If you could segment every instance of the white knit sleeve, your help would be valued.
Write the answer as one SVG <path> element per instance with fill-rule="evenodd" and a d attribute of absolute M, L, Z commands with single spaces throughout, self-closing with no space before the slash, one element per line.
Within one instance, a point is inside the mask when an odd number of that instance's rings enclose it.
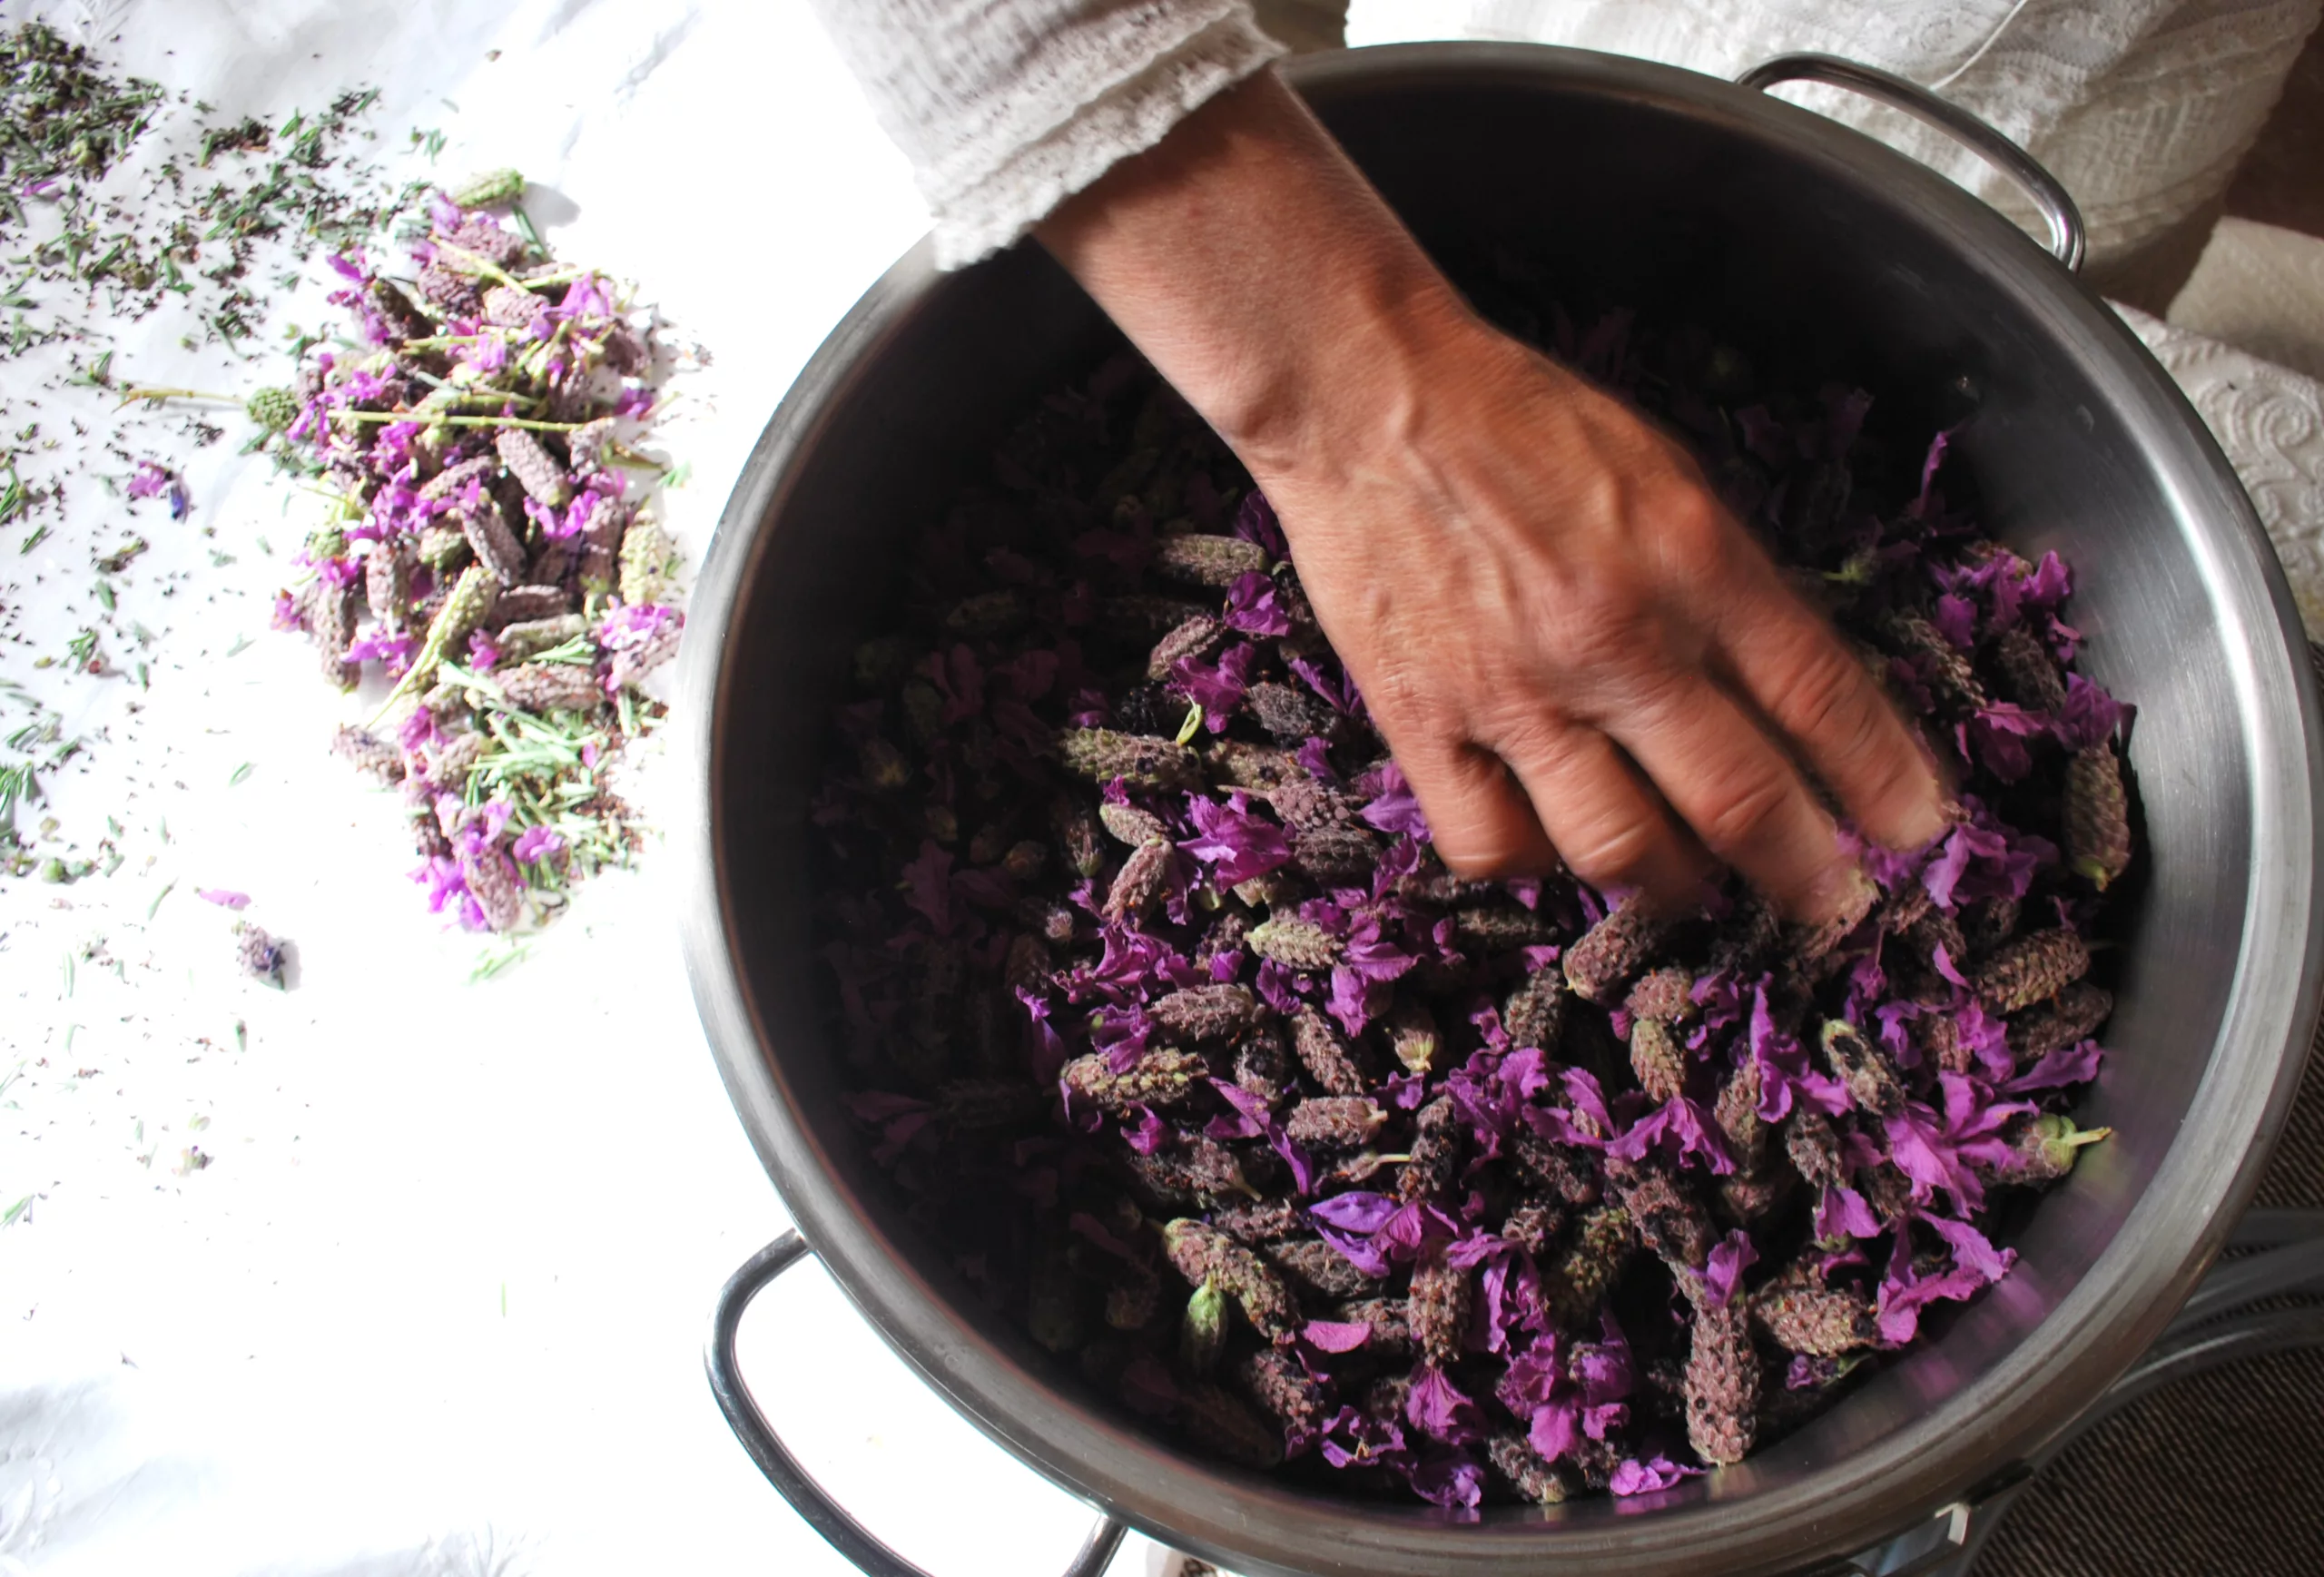
<path fill-rule="evenodd" d="M 911 161 L 918 185 L 934 212 L 938 265 L 959 267 L 1015 241 L 1064 199 L 1092 182 L 1118 160 L 1151 147 L 1182 117 L 1285 53 L 1254 23 L 1248 0 L 810 0 L 869 97 L 881 124 Z"/>

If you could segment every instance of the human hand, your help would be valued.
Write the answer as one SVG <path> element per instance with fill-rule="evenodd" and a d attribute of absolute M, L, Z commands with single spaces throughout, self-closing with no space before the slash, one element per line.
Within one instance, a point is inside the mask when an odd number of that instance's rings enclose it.
<path fill-rule="evenodd" d="M 1398 352 L 1370 359 L 1364 376 L 1345 378 L 1296 433 L 1247 445 L 1256 478 L 1281 517 L 1309 596 L 1426 813 L 1438 852 L 1454 870 L 1478 873 L 1541 870 L 1555 853 L 1592 885 L 1635 888 L 1680 905 L 1699 893 L 1711 855 L 1734 867 L 1787 912 L 1817 918 L 1841 910 L 1860 880 L 1800 767 L 1804 764 L 1874 839 L 1900 848 L 1921 844 L 1944 828 L 1943 796 L 1932 766 L 1865 668 L 1709 492 L 1688 455 L 1615 399 L 1462 312 L 1419 311 L 1377 330 Z"/>
<path fill-rule="evenodd" d="M 1664 904 L 1689 904 L 1717 856 L 1801 919 L 1828 918 L 1863 884 L 1802 767 L 1816 774 L 1869 836 L 1897 848 L 1923 843 L 1944 826 L 1944 796 L 1933 766 L 1872 679 L 1708 492 L 1685 453 L 1615 400 L 1477 320 L 1294 95 L 1269 74 L 1219 98 L 1058 211 L 1039 235 L 1244 459 L 1280 514 L 1309 596 L 1427 814 L 1439 853 L 1454 870 L 1477 875 L 1546 870 L 1557 855 L 1595 886 L 1636 886 Z"/>

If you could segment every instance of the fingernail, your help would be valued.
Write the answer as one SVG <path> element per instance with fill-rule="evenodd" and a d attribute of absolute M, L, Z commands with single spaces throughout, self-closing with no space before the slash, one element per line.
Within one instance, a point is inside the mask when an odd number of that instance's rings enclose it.
<path fill-rule="evenodd" d="M 1879 899 L 1879 889 L 1855 861 L 1844 859 L 1825 869 L 1809 890 L 1803 909 L 1818 922 L 1832 925 L 1845 931 L 1862 921 Z"/>
<path fill-rule="evenodd" d="M 1903 850 L 1915 850 L 1943 836 L 1955 825 L 1967 818 L 1957 799 L 1946 793 L 1941 784 L 1933 780 L 1927 786 L 1928 792 L 1919 802 L 1918 813 L 1909 820 L 1898 843 Z"/>

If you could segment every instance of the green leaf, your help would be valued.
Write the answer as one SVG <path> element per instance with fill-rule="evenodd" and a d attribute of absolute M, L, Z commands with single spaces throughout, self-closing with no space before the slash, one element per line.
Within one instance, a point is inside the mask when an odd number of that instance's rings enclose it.
<path fill-rule="evenodd" d="M 235 768 L 228 780 L 228 787 L 235 786 L 247 778 L 254 769 L 254 764 L 246 762 Z"/>

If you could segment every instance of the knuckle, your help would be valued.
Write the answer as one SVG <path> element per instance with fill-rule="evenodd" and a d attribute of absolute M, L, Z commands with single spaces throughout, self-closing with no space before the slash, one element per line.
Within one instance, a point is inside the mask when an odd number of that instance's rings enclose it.
<path fill-rule="evenodd" d="M 1418 657 L 1408 648 L 1399 648 L 1377 656 L 1361 685 L 1366 706 L 1384 724 L 1390 720 L 1423 726 L 1434 709 L 1431 701 L 1432 685 Z"/>
<path fill-rule="evenodd" d="M 1642 600 L 1626 587 L 1592 587 L 1570 598 L 1562 618 L 1564 659 L 1575 667 L 1587 671 L 1618 668 L 1634 664 L 1641 652 L 1647 621 Z"/>
<path fill-rule="evenodd" d="M 1781 833 L 1794 803 L 1793 784 L 1775 774 L 1758 774 L 1741 781 L 1722 785 L 1712 803 L 1705 811 L 1697 827 L 1708 844 L 1723 854 L 1758 846 Z"/>
<path fill-rule="evenodd" d="M 1689 714 L 1689 698 L 1700 676 L 1669 663 L 1635 664 L 1620 695 L 1627 712 L 1650 728 L 1660 729 Z"/>
<path fill-rule="evenodd" d="M 1868 750 L 1876 742 L 1880 718 L 1874 705 L 1869 680 L 1863 670 L 1828 643 L 1818 643 L 1792 664 L 1782 684 L 1782 719 L 1787 733 L 1840 755 L 1850 756 Z"/>
<path fill-rule="evenodd" d="M 1570 828 L 1555 840 L 1560 856 L 1575 873 L 1592 885 L 1602 887 L 1636 882 L 1651 865 L 1654 853 L 1663 835 L 1663 829 L 1649 815 L 1616 813 Z"/>
<path fill-rule="evenodd" d="M 1438 855 L 1454 873 L 1472 880 L 1541 872 L 1547 846 L 1528 804 L 1510 784 L 1499 761 L 1476 747 L 1462 747 L 1443 755 L 1433 754 L 1406 764 L 1407 774 L 1429 820 L 1433 843 Z"/>
<path fill-rule="evenodd" d="M 1573 736 L 1561 714 L 1531 692 L 1508 695 L 1491 720 L 1492 726 L 1482 735 L 1482 744 L 1522 779 L 1539 781 L 1561 777 L 1572 758 Z"/>
<path fill-rule="evenodd" d="M 1640 456 L 1637 469 L 1625 480 L 1621 516 L 1630 539 L 1662 576 L 1684 581 L 1709 570 L 1726 551 L 1727 522 L 1723 508 L 1697 482 L 1690 468 L 1658 453 Z"/>
<path fill-rule="evenodd" d="M 1513 843 L 1506 839 L 1450 844 L 1441 838 L 1436 843 L 1437 854 L 1455 875 L 1472 881 L 1492 880 L 1532 873 L 1539 862 L 1527 860 L 1528 847 L 1521 843 Z"/>
<path fill-rule="evenodd" d="M 1666 540 L 1673 560 L 1703 572 L 1716 572 L 1728 555 L 1729 537 L 1726 517 L 1720 506 L 1697 485 L 1675 482 L 1658 489 L 1651 501 L 1653 518 Z"/>

